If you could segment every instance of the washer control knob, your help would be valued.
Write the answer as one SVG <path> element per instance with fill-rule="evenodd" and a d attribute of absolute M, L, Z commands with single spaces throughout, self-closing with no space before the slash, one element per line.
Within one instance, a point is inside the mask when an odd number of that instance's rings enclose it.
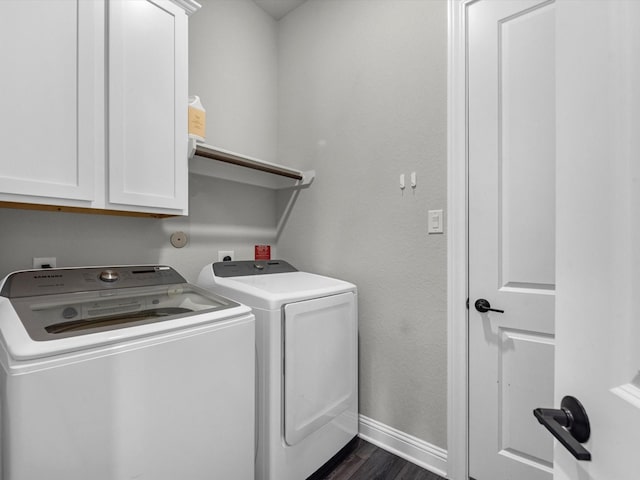
<path fill-rule="evenodd" d="M 264 265 L 263 264 L 255 263 L 254 265 L 254 269 L 255 268 L 259 270 L 263 270 L 264 269 Z"/>
<path fill-rule="evenodd" d="M 77 316 L 78 315 L 78 311 L 73 307 L 67 307 L 63 310 L 62 314 L 63 318 L 67 319 L 71 319 Z"/>
<path fill-rule="evenodd" d="M 99 280 L 106 282 L 114 282 L 118 280 L 119 276 L 118 272 L 114 270 L 109 269 L 101 272 L 99 276 Z"/>

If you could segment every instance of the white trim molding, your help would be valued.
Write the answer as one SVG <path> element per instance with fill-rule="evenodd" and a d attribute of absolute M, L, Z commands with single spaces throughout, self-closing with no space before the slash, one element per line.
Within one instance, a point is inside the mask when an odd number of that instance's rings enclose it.
<path fill-rule="evenodd" d="M 468 288 L 467 168 L 468 164 L 467 141 L 467 8 L 477 0 L 449 0 L 448 7 L 448 135 L 447 182 L 449 219 L 448 224 L 448 403 L 447 414 L 448 436 L 448 479 L 453 480 L 465 480 L 469 479 L 468 464 L 469 449 L 468 440 L 468 312 L 467 308 Z"/>
<path fill-rule="evenodd" d="M 408 461 L 434 473 L 441 476 L 446 477 L 447 465 L 447 451 L 443 449 L 377 421 L 363 415 L 359 415 L 359 436 L 365 440 Z"/>
<path fill-rule="evenodd" d="M 177 5 L 184 10 L 187 15 L 189 16 L 193 14 L 198 11 L 202 7 L 199 3 L 193 0 L 169 0 L 173 3 Z"/>

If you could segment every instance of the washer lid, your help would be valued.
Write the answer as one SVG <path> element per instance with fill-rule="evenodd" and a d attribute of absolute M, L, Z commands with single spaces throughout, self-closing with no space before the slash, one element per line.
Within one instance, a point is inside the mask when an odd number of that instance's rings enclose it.
<path fill-rule="evenodd" d="M 356 292 L 356 286 L 345 281 L 305 272 L 292 272 L 266 275 L 254 275 L 222 278 L 211 275 L 214 283 L 205 286 L 210 286 L 215 292 L 255 308 L 271 309 L 278 309 L 284 304 L 313 298 L 317 298 L 345 292 Z"/>
<path fill-rule="evenodd" d="M 209 312 L 230 309 L 239 304 L 185 283 L 159 286 L 117 289 L 96 296 L 95 292 L 11 298 L 10 301 L 22 324 L 31 338 L 36 341 L 50 341 L 64 338 L 120 329 L 193 316 L 205 311 Z"/>
<path fill-rule="evenodd" d="M 249 308 L 189 284 L 176 272 L 168 267 L 110 267 L 45 270 L 16 272 L 5 278 L 0 299 L 0 333 L 8 351 L 14 359 L 35 358 L 159 333 L 232 318 L 250 312 Z"/>

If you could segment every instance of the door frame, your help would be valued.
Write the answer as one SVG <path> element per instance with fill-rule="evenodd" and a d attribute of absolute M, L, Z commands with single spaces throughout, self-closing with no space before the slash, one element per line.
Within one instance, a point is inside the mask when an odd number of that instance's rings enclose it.
<path fill-rule="evenodd" d="M 447 267 L 448 275 L 447 312 L 448 346 L 447 455 L 447 479 L 452 480 L 467 480 L 469 476 L 469 433 L 468 400 L 469 396 L 468 353 L 469 346 L 467 301 L 468 297 L 468 139 L 467 134 L 468 116 L 467 101 L 468 97 L 467 46 L 467 9 L 475 0 L 448 0 L 448 77 L 447 110 L 448 114 L 447 155 L 447 183 L 448 223 Z"/>

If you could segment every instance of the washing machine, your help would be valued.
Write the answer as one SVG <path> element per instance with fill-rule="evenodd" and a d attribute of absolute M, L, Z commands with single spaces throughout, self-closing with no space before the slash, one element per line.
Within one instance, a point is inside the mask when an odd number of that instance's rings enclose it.
<path fill-rule="evenodd" d="M 189 284 L 181 275 L 167 265 L 54 269 L 14 272 L 0 282 L 0 424 L 1 474 L 2 480 L 110 480 L 139 479 L 168 480 L 253 479 L 255 431 L 255 319 L 249 308 Z"/>
<path fill-rule="evenodd" d="M 268 261 L 238 261 L 213 263 L 203 267 L 197 282 L 202 287 L 251 307 L 256 318 L 256 338 L 258 365 L 258 437 L 256 457 L 256 480 L 304 480 L 329 460 L 358 434 L 357 348 L 357 290 L 354 284 L 335 279 L 300 271 L 282 260 Z"/>

